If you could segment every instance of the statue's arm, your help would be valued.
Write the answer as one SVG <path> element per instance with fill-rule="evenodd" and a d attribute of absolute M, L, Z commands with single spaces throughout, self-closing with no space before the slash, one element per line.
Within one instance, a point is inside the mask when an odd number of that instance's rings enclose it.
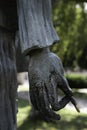
<path fill-rule="evenodd" d="M 54 43 L 59 41 L 59 38 L 53 26 L 53 23 L 51 17 L 51 0 L 40 0 L 39 2 L 34 0 L 17 0 L 18 12 L 19 29 L 21 44 L 22 53 L 26 55 L 30 53 L 32 50 L 48 47 L 52 45 Z"/>

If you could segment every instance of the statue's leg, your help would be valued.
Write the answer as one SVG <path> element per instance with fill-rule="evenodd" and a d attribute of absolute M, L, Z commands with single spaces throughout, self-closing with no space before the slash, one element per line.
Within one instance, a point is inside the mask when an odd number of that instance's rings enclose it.
<path fill-rule="evenodd" d="M 15 57 L 14 40 L 14 34 L 5 30 L 0 29 L 0 130 L 16 130 L 16 97 L 17 87 L 16 72 Z"/>

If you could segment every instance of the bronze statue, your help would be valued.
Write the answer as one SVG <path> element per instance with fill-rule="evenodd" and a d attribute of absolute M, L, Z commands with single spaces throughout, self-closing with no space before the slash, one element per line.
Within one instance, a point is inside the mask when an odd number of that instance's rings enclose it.
<path fill-rule="evenodd" d="M 15 36 L 17 31 L 19 30 L 20 36 L 19 35 L 20 39 L 21 46 L 20 46 L 22 53 L 25 57 L 27 54 L 30 58 L 28 65 L 28 70 L 30 86 L 30 93 L 31 101 L 35 109 L 39 111 L 43 116 L 45 115 L 46 120 L 59 120 L 60 118 L 61 117 L 54 112 L 57 111 L 62 108 L 70 101 L 73 103 L 77 110 L 78 111 L 79 111 L 76 105 L 76 103 L 73 97 L 73 94 L 64 76 L 64 74 L 62 64 L 59 58 L 49 50 L 49 46 L 59 41 L 59 38 L 57 34 L 54 29 L 51 17 L 51 0 L 10 0 L 4 1 L 6 0 L 1 0 L 0 3 L 0 115 L 0 130 L 16 130 L 16 98 L 17 84 L 16 75 L 15 50 Z M 64 93 L 66 97 L 63 97 L 61 101 L 58 101 L 58 95 L 57 91 L 59 87 Z M 18 15 L 18 20 L 17 18 Z"/>
<path fill-rule="evenodd" d="M 73 97 L 73 94 L 64 76 L 63 68 L 60 60 L 56 55 L 50 52 L 49 47 L 50 46 L 56 42 L 60 41 L 59 40 L 59 38 L 53 26 L 51 15 L 51 0 L 37 0 L 39 1 L 33 0 L 19 0 L 17 1 L 18 7 L 18 11 L 19 29 L 21 44 L 22 53 L 25 55 L 29 55 L 30 57 L 28 71 L 29 75 L 30 87 L 30 95 L 31 101 L 35 109 L 42 113 L 40 114 L 46 115 L 45 119 L 49 120 L 54 119 L 52 120 L 59 119 L 60 119 L 60 116 L 55 114 L 54 110 L 55 111 L 56 111 L 62 108 L 70 101 L 74 104 L 78 111 L 79 111 L 76 105 L 75 101 Z M 65 96 L 59 103 L 58 101 L 58 96 L 57 91 L 59 87 L 63 91 L 65 95 Z"/>

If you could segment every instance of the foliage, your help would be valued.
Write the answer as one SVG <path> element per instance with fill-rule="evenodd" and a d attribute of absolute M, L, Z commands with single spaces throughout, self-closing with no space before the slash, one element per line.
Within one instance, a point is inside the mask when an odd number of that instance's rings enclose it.
<path fill-rule="evenodd" d="M 61 120 L 55 123 L 47 123 L 43 121 L 39 120 L 33 120 L 29 119 L 29 117 L 27 115 L 29 115 L 30 109 L 28 105 L 28 101 L 24 100 L 19 100 L 19 112 L 17 116 L 18 118 L 18 130 L 78 130 L 78 129 L 82 130 L 86 130 L 87 128 L 87 114 L 78 114 L 77 112 L 69 110 L 64 109 L 59 112 L 60 113 L 62 118 L 61 119 Z M 26 116 L 26 119 L 25 116 L 22 116 L 24 113 Z M 20 123 L 19 121 L 20 119 Z"/>
<path fill-rule="evenodd" d="M 66 77 L 68 81 L 71 88 L 87 88 L 87 75 L 77 74 L 66 74 Z"/>
<path fill-rule="evenodd" d="M 60 38 L 60 43 L 58 46 L 57 44 L 52 47 L 52 50 L 58 54 L 61 58 L 65 67 L 68 66 L 73 68 L 74 67 L 79 66 L 83 68 L 87 68 L 87 51 L 86 53 L 87 43 L 87 11 L 85 9 L 85 4 L 82 0 L 82 2 L 74 1 L 66 1 L 65 4 L 63 0 L 60 0 L 54 7 L 53 13 L 53 17 L 54 25 L 58 34 Z"/>

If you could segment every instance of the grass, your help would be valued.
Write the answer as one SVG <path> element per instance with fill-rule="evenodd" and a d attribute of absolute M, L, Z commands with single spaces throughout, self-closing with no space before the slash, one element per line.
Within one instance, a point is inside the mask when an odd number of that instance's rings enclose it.
<path fill-rule="evenodd" d="M 87 130 L 87 114 L 78 114 L 77 112 L 70 110 L 64 109 L 58 112 L 61 116 L 61 120 L 55 123 L 47 123 L 41 120 L 33 120 L 29 118 L 29 115 L 31 108 L 29 105 L 28 101 L 24 100 L 20 99 L 22 100 L 19 100 L 19 107 L 18 111 L 19 111 L 17 115 L 18 130 Z"/>
<path fill-rule="evenodd" d="M 28 116 L 30 109 L 29 102 L 25 100 L 22 99 L 18 101 L 18 110 L 17 119 L 18 127 L 21 126 Z"/>

